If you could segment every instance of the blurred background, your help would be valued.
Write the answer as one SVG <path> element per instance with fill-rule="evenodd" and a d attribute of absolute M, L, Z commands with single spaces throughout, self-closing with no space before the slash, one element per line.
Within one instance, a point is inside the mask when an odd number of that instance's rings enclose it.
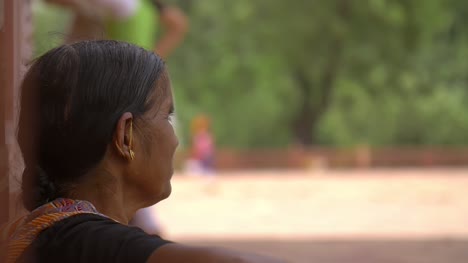
<path fill-rule="evenodd" d="M 463 0 L 329 0 L 325 1 L 235 0 L 166 0 L 165 4 L 179 7 L 187 16 L 189 28 L 184 40 L 167 59 L 176 101 L 176 129 L 182 142 L 177 157 L 172 197 L 153 208 L 162 227 L 163 236 L 168 239 L 196 244 L 216 244 L 279 256 L 297 262 L 468 262 L 468 114 L 468 2 Z M 36 0 L 31 2 L 33 58 L 66 41 L 75 14 L 69 9 Z M 203 129 L 209 136 L 209 147 L 202 138 L 200 144 L 212 153 L 208 168 L 197 162 L 197 133 L 201 116 L 204 120 Z"/>

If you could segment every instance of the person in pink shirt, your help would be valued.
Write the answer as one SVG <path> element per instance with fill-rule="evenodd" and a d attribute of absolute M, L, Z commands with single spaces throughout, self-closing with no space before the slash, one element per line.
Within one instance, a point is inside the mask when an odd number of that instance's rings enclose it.
<path fill-rule="evenodd" d="M 215 144 L 210 128 L 210 122 L 209 118 L 205 115 L 199 115 L 193 120 L 192 125 L 192 143 L 191 154 L 190 159 L 195 162 L 195 165 L 202 175 L 206 175 L 213 176 L 214 166 Z"/>

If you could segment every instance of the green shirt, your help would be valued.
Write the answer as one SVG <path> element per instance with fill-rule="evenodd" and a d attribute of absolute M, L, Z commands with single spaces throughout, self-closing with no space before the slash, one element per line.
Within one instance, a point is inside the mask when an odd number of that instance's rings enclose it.
<path fill-rule="evenodd" d="M 142 47 L 148 50 L 154 50 L 156 39 L 158 15 L 159 15 L 155 6 L 148 0 L 140 0 L 136 11 L 134 15 L 123 20 L 109 19 L 105 22 L 107 37 L 109 39 L 118 40 L 128 42 Z"/>

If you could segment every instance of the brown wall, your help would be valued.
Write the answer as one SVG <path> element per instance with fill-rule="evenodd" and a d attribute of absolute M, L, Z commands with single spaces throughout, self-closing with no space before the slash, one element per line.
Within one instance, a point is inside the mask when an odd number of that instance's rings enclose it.
<path fill-rule="evenodd" d="M 0 214 L 0 223 L 4 222 L 16 214 L 16 205 L 11 205 L 17 203 L 12 197 L 18 189 L 19 175 L 22 170 L 21 160 L 17 144 L 15 138 L 15 133 L 18 114 L 17 108 L 18 94 L 18 89 L 22 74 L 25 69 L 24 65 L 29 59 L 31 54 L 32 40 L 31 35 L 32 31 L 30 1 L 6 0 L 0 0 L 0 11 L 3 16 L 3 22 L 0 29 L 0 207 L 2 208 Z"/>
<path fill-rule="evenodd" d="M 216 167 L 220 170 L 245 169 L 283 169 L 324 168 L 324 167 L 339 168 L 360 168 L 383 167 L 425 167 L 448 166 L 468 166 L 468 148 L 418 148 L 400 147 L 371 149 L 367 147 L 358 147 L 347 149 L 319 148 L 307 149 L 287 149 L 253 150 L 233 150 L 221 149 L 217 152 L 216 159 Z M 186 154 L 182 152 L 178 154 L 177 162 L 177 166 L 182 169 Z"/>

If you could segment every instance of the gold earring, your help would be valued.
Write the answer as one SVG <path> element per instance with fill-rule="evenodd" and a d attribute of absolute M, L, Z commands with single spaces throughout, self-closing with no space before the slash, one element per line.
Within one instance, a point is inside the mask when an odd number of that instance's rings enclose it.
<path fill-rule="evenodd" d="M 129 136 L 130 134 L 129 145 L 130 149 L 132 148 L 133 140 L 133 123 L 131 119 L 130 121 L 130 125 Z"/>
<path fill-rule="evenodd" d="M 133 160 L 134 160 L 135 156 L 135 154 L 133 150 L 132 151 L 133 139 L 133 123 L 131 119 L 130 124 L 130 129 L 129 133 L 130 137 L 129 142 L 129 146 L 130 150 L 129 151 L 130 155 L 130 159 Z"/>
<path fill-rule="evenodd" d="M 123 155 L 123 151 L 118 144 L 117 141 L 115 141 L 115 145 L 118 150 L 119 150 L 122 155 Z"/>

